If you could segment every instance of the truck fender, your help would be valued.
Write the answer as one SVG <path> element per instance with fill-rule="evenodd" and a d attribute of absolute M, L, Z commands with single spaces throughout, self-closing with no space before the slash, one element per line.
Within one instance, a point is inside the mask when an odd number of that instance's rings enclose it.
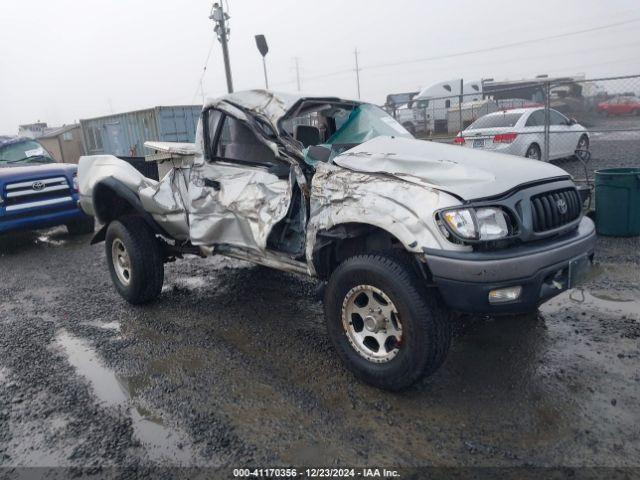
<path fill-rule="evenodd" d="M 121 216 L 120 212 L 114 211 L 107 206 L 104 206 L 99 197 L 104 194 L 105 189 L 110 190 L 114 196 L 119 198 L 123 201 L 137 214 L 144 220 L 155 233 L 168 237 L 171 237 L 164 230 L 144 208 L 137 194 L 130 189 L 122 182 L 111 177 L 104 179 L 97 184 L 93 191 L 93 203 L 97 220 L 104 225 L 94 236 L 91 241 L 91 245 L 99 243 L 105 240 L 107 229 L 110 223 Z"/>

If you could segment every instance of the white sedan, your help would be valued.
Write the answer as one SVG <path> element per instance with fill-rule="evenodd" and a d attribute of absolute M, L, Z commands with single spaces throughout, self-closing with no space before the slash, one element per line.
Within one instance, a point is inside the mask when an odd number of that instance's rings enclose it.
<path fill-rule="evenodd" d="M 544 126 L 545 122 L 545 109 L 538 107 L 506 110 L 492 113 L 482 116 L 455 137 L 454 144 L 469 148 L 480 149 L 526 157 L 538 160 L 542 159 L 545 146 Z M 549 112 L 550 122 L 549 160 L 571 157 L 589 150 L 589 137 L 586 129 L 574 120 L 568 118 L 552 108 Z"/>

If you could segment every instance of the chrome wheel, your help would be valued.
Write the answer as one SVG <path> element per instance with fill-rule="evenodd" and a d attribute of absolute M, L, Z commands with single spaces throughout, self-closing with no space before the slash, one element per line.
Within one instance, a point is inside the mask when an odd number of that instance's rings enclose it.
<path fill-rule="evenodd" d="M 343 328 L 352 347 L 364 358 L 374 363 L 384 363 L 393 359 L 399 351 L 402 341 L 402 327 L 396 307 L 383 291 L 370 285 L 359 285 L 350 290 L 346 295 L 343 302 L 341 312 Z"/>
<path fill-rule="evenodd" d="M 129 284 L 131 277 L 131 263 L 129 255 L 122 241 L 118 238 L 113 240 L 112 247 L 112 260 L 115 272 L 120 282 L 125 286 Z"/>
<path fill-rule="evenodd" d="M 541 155 L 539 150 L 533 145 L 531 146 L 530 146 L 526 153 L 526 157 L 530 159 L 539 160 L 540 160 Z"/>

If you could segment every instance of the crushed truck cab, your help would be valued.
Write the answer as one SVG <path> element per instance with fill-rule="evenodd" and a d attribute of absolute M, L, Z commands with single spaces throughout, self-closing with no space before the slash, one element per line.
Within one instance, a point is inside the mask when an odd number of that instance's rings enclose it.
<path fill-rule="evenodd" d="M 327 330 L 340 358 L 356 376 L 380 388 L 400 389 L 435 371 L 444 362 L 451 339 L 450 311 L 503 314 L 533 311 L 548 299 L 577 284 L 591 266 L 596 235 L 592 221 L 582 215 L 583 198 L 567 172 L 551 164 L 490 152 L 465 150 L 449 145 L 417 140 L 382 109 L 366 103 L 330 97 L 305 97 L 259 90 L 231 94 L 205 103 L 194 144 L 147 143 L 150 161 L 160 162 L 161 180 L 148 179 L 128 163 L 108 155 L 81 158 L 79 168 L 80 204 L 104 225 L 93 240 L 106 242 L 107 263 L 116 289 L 132 304 L 149 302 L 160 294 L 164 276 L 163 264 L 187 254 L 229 256 L 289 272 L 315 277 L 325 284 L 324 299 Z"/>

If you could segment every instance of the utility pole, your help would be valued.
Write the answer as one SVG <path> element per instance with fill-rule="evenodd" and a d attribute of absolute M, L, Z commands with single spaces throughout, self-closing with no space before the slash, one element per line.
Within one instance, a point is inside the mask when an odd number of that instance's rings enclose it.
<path fill-rule="evenodd" d="M 217 37 L 222 46 L 223 57 L 224 61 L 226 78 L 228 93 L 233 93 L 233 87 L 230 63 L 228 48 L 228 43 L 230 31 L 226 23 L 230 16 L 223 11 L 223 0 L 221 0 L 220 4 L 214 3 L 211 13 L 209 18 L 213 20 L 216 24 L 214 31 L 217 35 Z"/>
<path fill-rule="evenodd" d="M 458 104 L 459 112 L 459 126 L 460 132 L 464 130 L 463 122 L 463 118 L 462 105 L 464 101 L 464 85 L 462 77 L 460 80 L 460 85 L 459 106 Z"/>
<path fill-rule="evenodd" d="M 361 97 L 360 90 L 360 83 L 359 72 L 360 72 L 358 60 L 358 51 L 356 47 L 354 54 L 355 54 L 355 67 L 357 86 L 357 91 L 358 99 L 362 98 Z"/>
<path fill-rule="evenodd" d="M 544 115 L 545 113 L 544 128 L 544 149 L 542 153 L 542 161 L 549 162 L 550 146 L 550 82 L 546 81 L 544 84 L 545 102 Z"/>
<path fill-rule="evenodd" d="M 297 87 L 297 91 L 301 91 L 300 75 L 299 64 L 299 58 L 295 56 L 294 61 L 295 59 L 296 75 Z"/>

